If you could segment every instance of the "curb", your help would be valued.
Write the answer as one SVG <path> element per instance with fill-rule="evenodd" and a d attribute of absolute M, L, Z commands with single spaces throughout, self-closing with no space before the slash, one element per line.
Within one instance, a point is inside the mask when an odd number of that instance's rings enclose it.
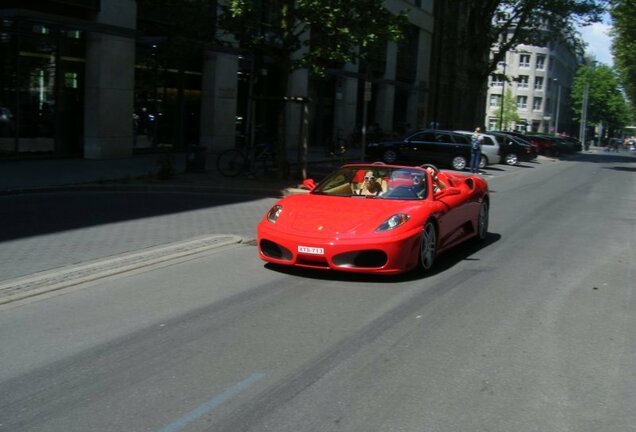
<path fill-rule="evenodd" d="M 183 260 L 200 253 L 210 250 L 230 245 L 245 242 L 241 237 L 233 235 L 213 235 L 155 247 L 139 251 L 131 252 L 90 262 L 55 269 L 0 282 L 0 306 L 5 304 L 56 291 L 112 276 L 137 270 L 151 266 L 172 263 L 176 260 Z"/>

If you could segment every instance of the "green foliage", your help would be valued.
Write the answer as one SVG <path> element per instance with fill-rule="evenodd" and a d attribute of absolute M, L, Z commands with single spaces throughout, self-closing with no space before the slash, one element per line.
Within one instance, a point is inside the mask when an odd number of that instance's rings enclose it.
<path fill-rule="evenodd" d="M 468 24 L 462 37 L 462 45 L 470 54 L 474 69 L 473 74 L 477 74 L 482 81 L 493 71 L 498 63 L 503 60 L 506 52 L 511 50 L 520 44 L 537 45 L 544 45 L 548 42 L 561 41 L 575 47 L 581 47 L 574 28 L 575 24 L 588 24 L 600 21 L 608 0 L 454 0 L 456 7 L 465 8 L 468 15 Z M 489 58 L 490 48 L 496 48 L 495 55 Z"/>
<path fill-rule="evenodd" d="M 234 37 L 242 49 L 251 50 L 256 49 L 280 62 L 289 62 L 289 69 L 308 67 L 315 73 L 322 74 L 326 68 L 340 66 L 345 63 L 365 59 L 373 49 L 389 41 L 396 41 L 400 39 L 406 20 L 405 12 L 395 15 L 385 8 L 382 0 L 232 0 L 221 6 L 218 27 Z"/>
<path fill-rule="evenodd" d="M 501 130 L 513 130 L 514 124 L 520 122 L 521 119 L 518 113 L 518 108 L 511 89 L 508 88 L 505 93 L 503 100 L 503 110 L 501 113 L 501 118 L 502 122 L 501 126 Z"/>
<path fill-rule="evenodd" d="M 614 57 L 615 66 L 622 80 L 625 92 L 631 103 L 631 107 L 632 111 L 636 109 L 636 59 L 634 55 L 636 51 L 636 18 L 636 3 L 632 1 L 623 1 L 613 0 L 612 3 L 611 13 L 614 25 L 612 50 Z"/>
<path fill-rule="evenodd" d="M 613 69 L 605 65 L 580 67 L 576 74 L 572 87 L 571 99 L 573 104 L 572 108 L 577 120 L 581 119 L 583 99 L 586 86 L 588 87 L 588 98 L 587 121 L 592 124 L 604 123 L 611 128 L 619 128 L 628 124 L 631 120 L 630 108 L 621 89 L 619 78 Z"/>

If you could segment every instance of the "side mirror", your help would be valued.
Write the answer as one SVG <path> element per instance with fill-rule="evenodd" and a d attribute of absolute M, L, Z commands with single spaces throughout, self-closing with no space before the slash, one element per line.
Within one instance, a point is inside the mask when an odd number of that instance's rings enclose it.
<path fill-rule="evenodd" d="M 448 196 L 452 196 L 461 194 L 461 190 L 459 188 L 455 187 L 449 187 L 447 186 L 435 195 L 434 194 L 435 198 L 439 198 Z"/>
<path fill-rule="evenodd" d="M 305 188 L 311 191 L 314 189 L 315 189 L 316 185 L 315 181 L 312 179 L 305 179 L 302 184 Z"/>

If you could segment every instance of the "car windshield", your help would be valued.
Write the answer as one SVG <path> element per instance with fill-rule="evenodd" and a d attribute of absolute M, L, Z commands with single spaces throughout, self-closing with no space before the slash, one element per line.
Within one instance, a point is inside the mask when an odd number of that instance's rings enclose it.
<path fill-rule="evenodd" d="M 418 167 L 397 167 L 377 165 L 347 165 L 332 173 L 319 183 L 311 193 L 315 194 L 357 198 L 407 200 L 420 200 L 426 198 L 428 190 L 426 179 L 426 171 Z"/>

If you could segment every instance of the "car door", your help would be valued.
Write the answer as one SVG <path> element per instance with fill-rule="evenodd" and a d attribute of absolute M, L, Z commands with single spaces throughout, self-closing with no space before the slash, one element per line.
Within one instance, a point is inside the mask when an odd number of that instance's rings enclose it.
<path fill-rule="evenodd" d="M 499 144 L 494 137 L 484 135 L 484 139 L 483 144 L 481 150 L 483 154 L 487 157 L 489 165 L 490 164 L 500 163 L 500 151 L 499 153 L 500 148 Z"/>
<path fill-rule="evenodd" d="M 440 247 L 444 248 L 452 246 L 464 240 L 466 237 L 474 232 L 469 222 L 474 215 L 478 214 L 481 203 L 480 195 L 477 190 L 474 180 L 470 177 L 465 177 L 461 178 L 454 178 L 452 182 L 448 182 L 449 186 L 441 192 L 433 195 L 433 199 L 444 206 L 446 210 L 439 219 L 440 235 Z"/>
<path fill-rule="evenodd" d="M 431 161 L 432 148 L 435 143 L 435 134 L 430 131 L 423 131 L 415 134 L 408 138 L 402 145 L 400 151 L 403 160 L 407 163 L 418 165 Z"/>
<path fill-rule="evenodd" d="M 449 247 L 463 238 L 466 234 L 465 228 L 467 217 L 467 197 L 465 193 L 453 194 L 444 191 L 433 195 L 433 199 L 443 206 L 444 210 L 438 219 L 439 227 L 439 247 L 442 249 Z M 455 186 L 458 190 L 462 187 Z"/>
<path fill-rule="evenodd" d="M 436 164 L 445 166 L 448 165 L 454 153 L 454 150 L 457 145 L 452 137 L 450 133 L 442 131 L 436 131 L 434 135 L 434 142 L 430 147 L 429 162 Z"/>

